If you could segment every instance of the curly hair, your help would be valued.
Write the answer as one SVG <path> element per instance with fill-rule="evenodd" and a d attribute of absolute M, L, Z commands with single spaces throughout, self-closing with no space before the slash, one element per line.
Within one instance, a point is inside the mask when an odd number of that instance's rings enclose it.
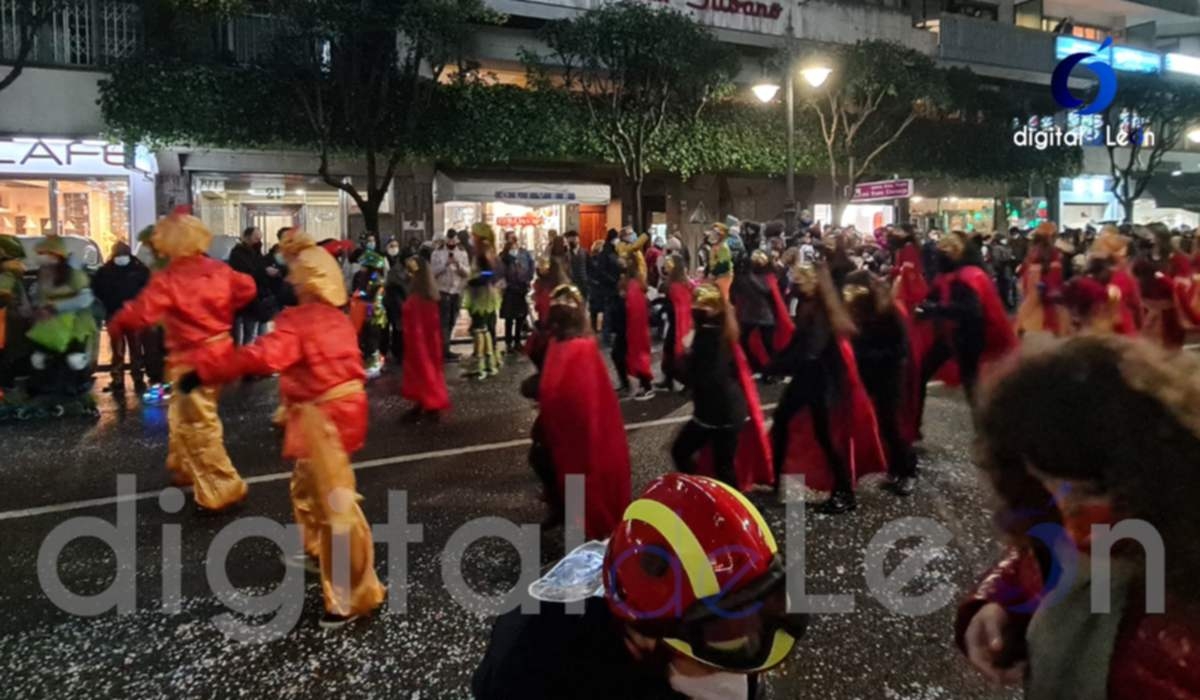
<path fill-rule="evenodd" d="M 1028 355 L 987 390 L 980 413 L 976 452 L 981 469 L 990 480 L 1001 503 L 996 515 L 997 526 L 1015 543 L 1026 543 L 1028 530 L 1039 523 L 1061 523 L 1061 516 L 1045 488 L 1030 474 L 1029 466 L 1057 478 L 1093 482 L 1110 498 L 1117 517 L 1143 519 L 1155 527 L 1165 543 L 1168 590 L 1193 602 L 1200 599 L 1195 582 L 1200 576 L 1200 462 L 1200 363 L 1185 354 L 1172 354 L 1147 342 L 1112 336 L 1082 336 Z"/>

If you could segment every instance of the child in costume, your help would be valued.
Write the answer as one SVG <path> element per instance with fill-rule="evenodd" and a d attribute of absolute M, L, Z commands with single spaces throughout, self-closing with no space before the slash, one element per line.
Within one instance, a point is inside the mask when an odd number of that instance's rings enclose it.
<path fill-rule="evenodd" d="M 87 273 L 71 265 L 66 247 L 61 238 L 54 236 L 41 241 L 36 250 L 39 257 L 38 283 L 32 301 L 34 309 L 34 323 L 26 335 L 33 347 L 30 362 L 32 369 L 28 391 L 34 400 L 36 415 L 47 414 L 57 416 L 68 414 L 98 415 L 91 390 L 98 339 L 98 328 L 91 309 L 94 301 Z"/>
<path fill-rule="evenodd" d="M 618 289 L 619 298 L 613 309 L 615 334 L 611 355 L 618 377 L 619 391 L 637 401 L 645 401 L 654 398 L 653 375 L 651 364 L 651 352 L 649 307 L 644 280 L 638 273 L 637 261 L 625 256 L 621 258 L 622 274 Z M 639 388 L 635 391 L 630 387 L 630 376 L 639 381 Z"/>
<path fill-rule="evenodd" d="M 177 211 L 159 221 L 151 238 L 156 253 L 170 259 L 167 267 L 153 274 L 147 287 L 109 322 L 108 329 L 111 336 L 138 332 L 161 322 L 165 327 L 168 378 L 173 380 L 188 373 L 202 354 L 228 352 L 232 347 L 231 329 L 235 312 L 255 299 L 257 292 L 253 278 L 237 272 L 224 263 L 206 256 L 213 235 L 200 219 Z M 223 444 L 223 428 L 217 409 L 219 389 L 205 386 L 186 395 L 172 394 L 168 411 L 169 438 L 167 468 L 175 485 L 192 485 L 197 506 L 208 511 L 220 511 L 243 501 L 248 488 L 230 461 Z"/>
<path fill-rule="evenodd" d="M 348 302 L 341 271 L 335 260 L 305 235 L 293 230 L 281 244 L 300 305 L 284 309 L 275 319 L 275 330 L 241 349 L 225 343 L 220 351 L 207 353 L 197 364 L 195 372 L 181 379 L 180 392 L 194 391 L 201 381 L 209 385 L 227 383 L 242 376 L 280 373 L 280 391 L 288 408 L 283 451 L 285 457 L 296 461 L 290 486 L 294 515 L 301 532 L 305 554 L 319 560 L 325 612 L 320 624 L 326 628 L 339 627 L 356 618 L 373 612 L 384 601 L 385 591 L 374 571 L 374 551 L 370 528 L 361 509 L 349 456 L 364 445 L 368 426 L 368 407 L 364 384 L 366 377 L 353 325 L 340 308 Z M 349 576 L 334 570 L 334 548 L 347 545 Z"/>
<path fill-rule="evenodd" d="M 551 336 L 544 353 L 535 353 L 532 358 L 540 372 L 522 383 L 522 394 L 538 401 L 539 413 L 533 429 L 533 447 L 530 454 L 531 465 L 543 483 L 546 500 L 551 512 L 546 524 L 562 521 L 566 476 L 573 474 L 583 475 L 585 490 L 584 530 L 588 539 L 606 538 L 619 521 L 631 495 L 630 456 L 622 415 L 598 346 L 588 324 L 585 303 L 578 289 L 570 285 L 562 285 L 552 293 L 548 330 Z"/>
<path fill-rule="evenodd" d="M 382 371 L 383 359 L 380 350 L 383 335 L 386 331 L 387 323 L 386 307 L 384 301 L 387 262 L 384 256 L 371 248 L 361 254 L 358 261 L 360 267 L 353 278 L 354 296 L 351 305 L 351 317 L 359 328 L 359 342 L 368 379 L 377 378 Z"/>
<path fill-rule="evenodd" d="M 501 297 L 494 278 L 496 266 L 495 247 L 495 232 L 489 224 L 477 223 L 471 229 L 474 254 L 471 277 L 468 282 L 464 305 L 470 317 L 470 332 L 474 343 L 473 356 L 475 367 L 466 369 L 463 376 L 483 379 L 498 374 L 501 365 L 496 348 L 495 330 L 501 302 Z"/>
<path fill-rule="evenodd" d="M 435 421 L 451 406 L 444 375 L 442 341 L 439 311 L 440 297 L 434 283 L 429 264 L 419 256 L 412 256 L 405 262 L 409 275 L 409 294 L 403 305 L 401 316 L 403 335 L 407 340 L 404 347 L 401 382 L 401 396 L 415 403 L 405 418 L 414 421 L 427 417 Z"/>
<path fill-rule="evenodd" d="M 756 485 L 774 485 L 772 459 L 757 389 L 751 374 L 749 364 L 740 346 L 737 323 L 730 305 L 715 285 L 705 283 L 695 290 L 690 312 L 694 329 L 689 347 L 682 358 L 682 367 L 693 401 L 693 415 L 676 436 L 671 451 L 676 470 L 686 473 L 711 472 L 726 485 L 748 492 Z"/>

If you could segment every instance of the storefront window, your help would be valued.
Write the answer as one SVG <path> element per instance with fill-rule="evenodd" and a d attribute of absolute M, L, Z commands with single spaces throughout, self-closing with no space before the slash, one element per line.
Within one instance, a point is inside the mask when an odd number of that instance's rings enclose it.
<path fill-rule="evenodd" d="M 444 205 L 445 228 L 456 230 L 469 230 L 473 224 L 482 221 L 492 225 L 496 231 L 498 242 L 504 231 L 515 231 L 524 247 L 532 251 L 544 251 L 549 242 L 549 231 L 554 230 L 562 233 L 565 220 L 565 205 L 553 205 L 536 208 L 500 202 L 483 203 L 449 202 Z"/>
<path fill-rule="evenodd" d="M 844 227 L 853 226 L 858 232 L 872 232 L 878 228 L 894 223 L 894 207 L 890 204 L 849 204 L 844 209 L 839 226 Z M 817 204 L 814 209 L 815 219 L 823 224 L 831 222 L 833 218 L 833 210 L 831 205 Z"/>
<path fill-rule="evenodd" d="M 51 212 L 51 181 L 46 180 L 0 179 L 0 234 L 6 234 L 22 236 L 39 236 L 53 231 Z"/>
<path fill-rule="evenodd" d="M 117 241 L 130 241 L 130 196 L 128 180 L 123 178 L 97 178 L 81 179 L 54 178 L 41 180 L 23 179 L 0 179 L 0 233 L 24 236 L 57 235 L 90 238 L 105 255 Z"/>
<path fill-rule="evenodd" d="M 970 198 L 948 197 L 930 199 L 915 197 L 910 200 L 910 216 L 920 227 L 927 230 L 934 228 L 944 231 L 956 231 L 990 233 L 996 230 L 995 223 L 995 201 L 991 198 Z"/>
<path fill-rule="evenodd" d="M 216 235 L 236 237 L 246 228 L 256 226 L 262 231 L 265 250 L 277 242 L 279 229 L 300 226 L 316 240 L 344 237 L 345 213 L 341 191 L 326 184 L 321 179 L 298 175 L 266 175 L 198 173 L 192 177 L 194 210 Z"/>

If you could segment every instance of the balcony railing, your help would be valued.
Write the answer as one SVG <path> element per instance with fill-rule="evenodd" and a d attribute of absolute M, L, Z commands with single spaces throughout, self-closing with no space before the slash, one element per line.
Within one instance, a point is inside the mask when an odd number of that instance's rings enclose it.
<path fill-rule="evenodd" d="M 1055 65 L 1054 50 L 1055 35 L 996 22 L 943 13 L 940 18 L 938 55 L 941 60 L 990 65 L 997 67 L 1051 74 Z"/>
<path fill-rule="evenodd" d="M 55 8 L 49 20 L 37 32 L 28 61 L 32 65 L 58 65 L 88 67 L 109 65 L 135 53 L 142 43 L 142 24 L 139 3 L 122 0 L 68 0 L 54 3 Z M 21 24 L 22 18 L 19 8 L 28 0 L 0 0 L 0 62 L 13 61 L 20 51 Z"/>

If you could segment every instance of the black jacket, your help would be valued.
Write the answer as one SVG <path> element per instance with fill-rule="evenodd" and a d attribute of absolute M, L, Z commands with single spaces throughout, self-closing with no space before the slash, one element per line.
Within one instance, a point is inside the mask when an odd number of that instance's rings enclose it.
<path fill-rule="evenodd" d="M 110 319 L 129 301 L 135 298 L 148 283 L 151 274 L 149 268 L 137 258 L 131 256 L 129 264 L 123 267 L 117 265 L 111 260 L 102 266 L 96 273 L 92 281 L 92 292 L 105 308 L 106 318 Z"/>
<path fill-rule="evenodd" d="M 687 384 L 691 392 L 694 406 L 693 415 L 695 420 L 708 427 L 735 427 L 744 423 L 748 414 L 746 402 L 738 377 L 738 371 L 731 347 L 723 328 L 709 325 L 697 325 L 691 348 L 686 356 L 684 372 Z"/>
<path fill-rule="evenodd" d="M 568 249 L 566 260 L 568 269 L 567 271 L 573 283 L 581 292 L 585 297 L 589 295 L 589 270 L 590 262 L 588 253 L 581 247 L 573 251 Z"/>

